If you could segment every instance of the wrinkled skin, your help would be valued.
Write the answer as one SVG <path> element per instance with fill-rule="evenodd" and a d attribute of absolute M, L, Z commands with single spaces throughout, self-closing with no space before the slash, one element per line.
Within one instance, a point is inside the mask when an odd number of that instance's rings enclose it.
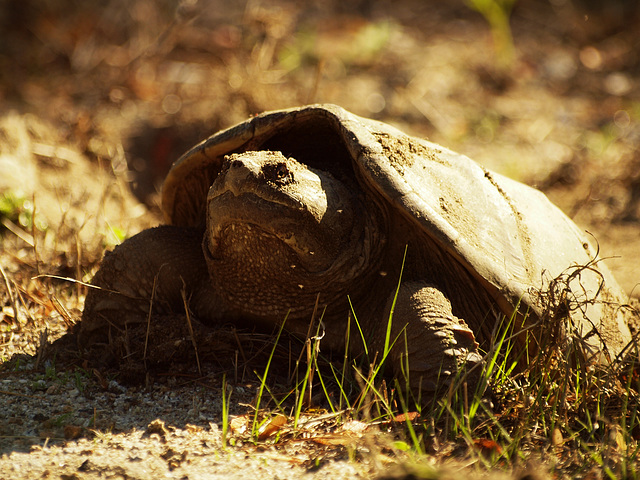
<path fill-rule="evenodd" d="M 491 302 L 468 274 L 444 255 L 433 241 L 423 238 L 374 197 L 366 195 L 355 182 L 344 183 L 327 172 L 310 168 L 277 152 L 261 151 L 228 155 L 207 196 L 206 229 L 164 226 L 142 232 L 108 254 L 93 282 L 102 289 L 91 289 L 86 301 L 79 341 L 84 348 L 122 333 L 130 323 L 146 322 L 153 296 L 153 312 L 183 312 L 186 298 L 190 309 L 201 322 L 211 324 L 233 321 L 247 321 L 273 328 L 287 317 L 286 328 L 304 337 L 317 302 L 325 308 L 323 345 L 342 350 L 349 311 L 348 296 L 364 328 L 365 340 L 371 356 L 383 349 L 394 298 L 396 303 L 391 325 L 391 340 L 397 339 L 390 357 L 394 372 L 399 375 L 408 361 L 410 386 L 430 394 L 449 384 L 463 365 L 471 366 L 481 362 L 474 335 L 465 322 L 453 314 L 451 303 L 457 304 L 456 313 L 480 326 L 492 308 Z M 353 340 L 349 346 L 356 355 L 364 350 L 361 340 Z M 403 260 L 406 264 L 396 299 L 396 291 Z"/>

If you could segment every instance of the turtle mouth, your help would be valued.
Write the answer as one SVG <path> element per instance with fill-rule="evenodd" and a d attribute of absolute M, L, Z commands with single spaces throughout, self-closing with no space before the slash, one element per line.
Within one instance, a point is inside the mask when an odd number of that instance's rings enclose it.
<path fill-rule="evenodd" d="M 244 236 L 251 234 L 274 237 L 295 251 L 298 256 L 314 255 L 313 247 L 302 240 L 301 235 L 296 235 L 296 231 L 301 229 L 305 223 L 305 210 L 301 200 L 287 195 L 279 195 L 275 194 L 265 195 L 261 192 L 248 191 L 239 194 L 230 190 L 226 190 L 209 196 L 208 232 L 209 248 L 212 257 L 216 258 L 217 249 L 223 239 L 233 237 L 235 227 L 241 228 Z"/>
<path fill-rule="evenodd" d="M 270 211 L 282 209 L 285 211 L 303 211 L 305 207 L 301 196 L 291 192 L 275 189 L 268 185 L 254 185 L 250 183 L 239 188 L 235 185 L 224 184 L 221 189 L 212 187 L 208 197 L 209 209 L 210 215 L 217 206 L 211 203 L 219 203 L 224 211 L 225 205 L 229 205 L 234 211 L 243 210 L 250 212 L 257 212 L 266 213 Z M 236 203 L 235 209 L 232 205 Z"/>

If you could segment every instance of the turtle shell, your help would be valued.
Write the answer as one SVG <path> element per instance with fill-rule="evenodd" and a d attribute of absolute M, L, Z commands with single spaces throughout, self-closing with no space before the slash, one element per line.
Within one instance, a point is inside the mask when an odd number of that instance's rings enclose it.
<path fill-rule="evenodd" d="M 484 168 L 467 157 L 436 144 L 406 135 L 390 125 L 357 116 L 337 106 L 324 104 L 264 113 L 210 137 L 193 148 L 175 162 L 163 186 L 162 206 L 167 223 L 182 226 L 204 226 L 207 193 L 227 154 L 252 150 L 275 150 L 314 167 L 330 171 L 336 176 L 352 176 L 367 191 L 373 191 L 386 199 L 392 209 L 402 214 L 436 241 L 474 275 L 507 316 L 518 306 L 520 312 L 531 312 L 530 319 L 546 319 L 554 308 L 567 311 L 595 352 L 600 352 L 604 343 L 610 354 L 618 354 L 630 339 L 628 325 L 633 311 L 623 306 L 628 299 L 609 271 L 598 258 L 598 251 L 583 232 L 539 191 Z"/>

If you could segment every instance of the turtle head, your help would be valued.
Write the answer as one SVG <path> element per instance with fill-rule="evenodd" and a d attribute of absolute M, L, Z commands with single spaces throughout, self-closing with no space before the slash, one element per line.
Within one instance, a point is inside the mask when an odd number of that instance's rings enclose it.
<path fill-rule="evenodd" d="M 302 307 L 304 297 L 309 295 L 311 308 L 318 293 L 326 300 L 344 293 L 344 287 L 368 270 L 372 261 L 370 257 L 373 229 L 370 224 L 374 217 L 364 210 L 358 191 L 353 191 L 329 173 L 311 168 L 279 152 L 251 151 L 225 157 L 221 171 L 209 190 L 207 201 L 207 228 L 203 246 L 211 277 L 218 290 L 233 305 L 255 315 L 281 315 Z"/>

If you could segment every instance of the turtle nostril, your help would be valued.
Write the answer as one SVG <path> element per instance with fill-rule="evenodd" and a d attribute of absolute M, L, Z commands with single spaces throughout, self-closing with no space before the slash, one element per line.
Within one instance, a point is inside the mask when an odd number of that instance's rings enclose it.
<path fill-rule="evenodd" d="M 277 177 L 281 179 L 285 177 L 289 174 L 289 171 L 285 163 L 279 163 L 276 168 L 275 172 Z"/>
<path fill-rule="evenodd" d="M 264 165 L 262 170 L 265 178 L 269 181 L 282 185 L 287 184 L 293 181 L 293 174 L 285 162 L 279 162 L 276 164 L 268 164 Z"/>
<path fill-rule="evenodd" d="M 243 166 L 242 165 L 242 161 L 235 159 L 228 155 L 226 156 L 225 156 L 221 166 L 220 175 L 222 175 L 226 174 L 229 170 Z"/>

